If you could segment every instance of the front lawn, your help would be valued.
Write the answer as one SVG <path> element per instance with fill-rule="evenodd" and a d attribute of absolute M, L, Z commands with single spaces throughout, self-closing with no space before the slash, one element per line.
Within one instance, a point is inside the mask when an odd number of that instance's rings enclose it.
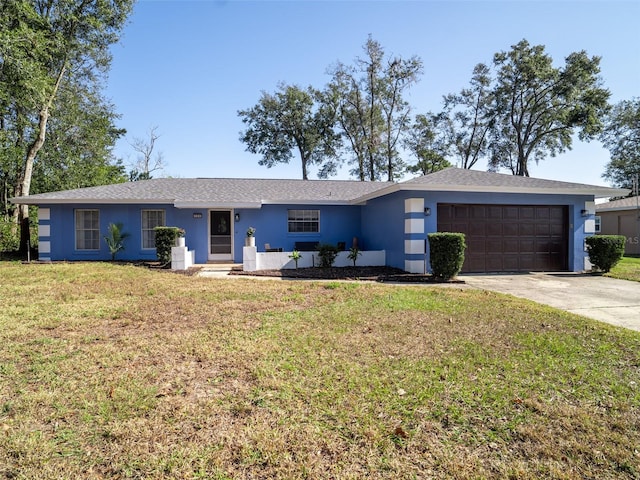
<path fill-rule="evenodd" d="M 338 479 L 377 478 L 631 479 L 640 477 L 640 334 L 592 321 L 516 298 L 462 287 L 393 286 L 369 283 L 264 281 L 243 279 L 209 279 L 102 263 L 35 265 L 3 263 L 0 272 L 0 477 L 31 479 L 85 478 Z"/>
<path fill-rule="evenodd" d="M 640 257 L 625 256 L 621 260 L 606 276 L 627 280 L 640 281 Z"/>

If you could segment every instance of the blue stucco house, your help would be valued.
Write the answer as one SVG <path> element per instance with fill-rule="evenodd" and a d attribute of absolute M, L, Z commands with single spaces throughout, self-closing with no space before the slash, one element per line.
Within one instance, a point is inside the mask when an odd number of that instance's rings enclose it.
<path fill-rule="evenodd" d="M 385 250 L 386 264 L 412 272 L 424 272 L 427 247 L 426 234 L 438 231 L 464 232 L 467 237 L 467 250 L 463 272 L 580 271 L 588 267 L 583 239 L 595 231 L 595 198 L 626 194 L 626 190 L 463 169 L 449 168 L 442 171 L 399 183 L 320 180 L 165 178 L 33 195 L 11 199 L 15 203 L 39 206 L 39 260 L 106 260 L 111 257 L 103 238 L 109 223 L 121 223 L 130 236 L 118 258 L 126 260 L 155 260 L 154 227 L 165 225 L 183 227 L 186 231 L 186 242 L 199 264 L 214 261 L 242 262 L 245 231 L 255 226 L 258 250 L 267 244 L 290 252 L 297 245 L 319 243 L 344 244 L 348 249 L 355 237 L 361 250 Z"/>

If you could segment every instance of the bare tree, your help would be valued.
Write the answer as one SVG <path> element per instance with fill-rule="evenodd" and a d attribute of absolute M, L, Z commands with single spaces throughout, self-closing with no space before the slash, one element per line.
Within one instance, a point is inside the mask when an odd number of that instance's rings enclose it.
<path fill-rule="evenodd" d="M 138 156 L 136 162 L 132 165 L 132 169 L 130 173 L 130 180 L 134 181 L 151 179 L 154 172 L 158 172 L 162 170 L 166 167 L 163 152 L 154 152 L 156 141 L 161 137 L 157 132 L 158 126 L 153 126 L 148 132 L 148 138 L 134 137 L 130 144 Z"/>

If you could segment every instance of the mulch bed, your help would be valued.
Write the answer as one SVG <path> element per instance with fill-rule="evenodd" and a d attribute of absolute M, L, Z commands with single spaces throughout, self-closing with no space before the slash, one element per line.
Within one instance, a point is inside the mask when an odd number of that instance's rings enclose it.
<path fill-rule="evenodd" d="M 233 275 L 259 276 L 304 279 L 339 280 L 351 280 L 406 283 L 464 283 L 464 281 L 456 279 L 445 281 L 429 275 L 421 274 L 411 274 L 397 268 L 389 267 L 337 267 L 325 268 L 314 267 L 310 268 L 306 268 L 279 270 L 263 270 L 251 272 L 246 272 L 236 268 L 229 273 Z"/>

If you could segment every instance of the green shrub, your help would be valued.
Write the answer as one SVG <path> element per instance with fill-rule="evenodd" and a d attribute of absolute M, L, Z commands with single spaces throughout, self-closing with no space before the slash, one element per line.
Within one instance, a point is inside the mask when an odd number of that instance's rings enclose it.
<path fill-rule="evenodd" d="M 18 250 L 19 246 L 19 238 L 16 232 L 16 228 L 12 222 L 0 218 L 0 252 L 12 252 Z"/>
<path fill-rule="evenodd" d="M 441 232 L 428 234 L 430 258 L 432 272 L 435 277 L 441 278 L 447 280 L 456 276 L 461 270 L 464 260 L 464 253 L 466 248 L 465 237 L 463 233 L 452 233 Z"/>
<path fill-rule="evenodd" d="M 164 265 L 170 264 L 171 260 L 171 248 L 176 245 L 176 240 L 181 234 L 181 229 L 177 227 L 155 227 L 155 242 L 157 257 L 160 262 Z"/>
<path fill-rule="evenodd" d="M 625 244 L 626 238 L 621 235 L 598 235 L 585 238 L 590 262 L 596 267 L 606 273 L 620 261 L 624 254 Z"/>
<path fill-rule="evenodd" d="M 339 252 L 339 250 L 337 246 L 329 244 L 320 244 L 317 248 L 320 261 L 320 267 L 325 268 L 332 267 L 335 260 Z"/>

